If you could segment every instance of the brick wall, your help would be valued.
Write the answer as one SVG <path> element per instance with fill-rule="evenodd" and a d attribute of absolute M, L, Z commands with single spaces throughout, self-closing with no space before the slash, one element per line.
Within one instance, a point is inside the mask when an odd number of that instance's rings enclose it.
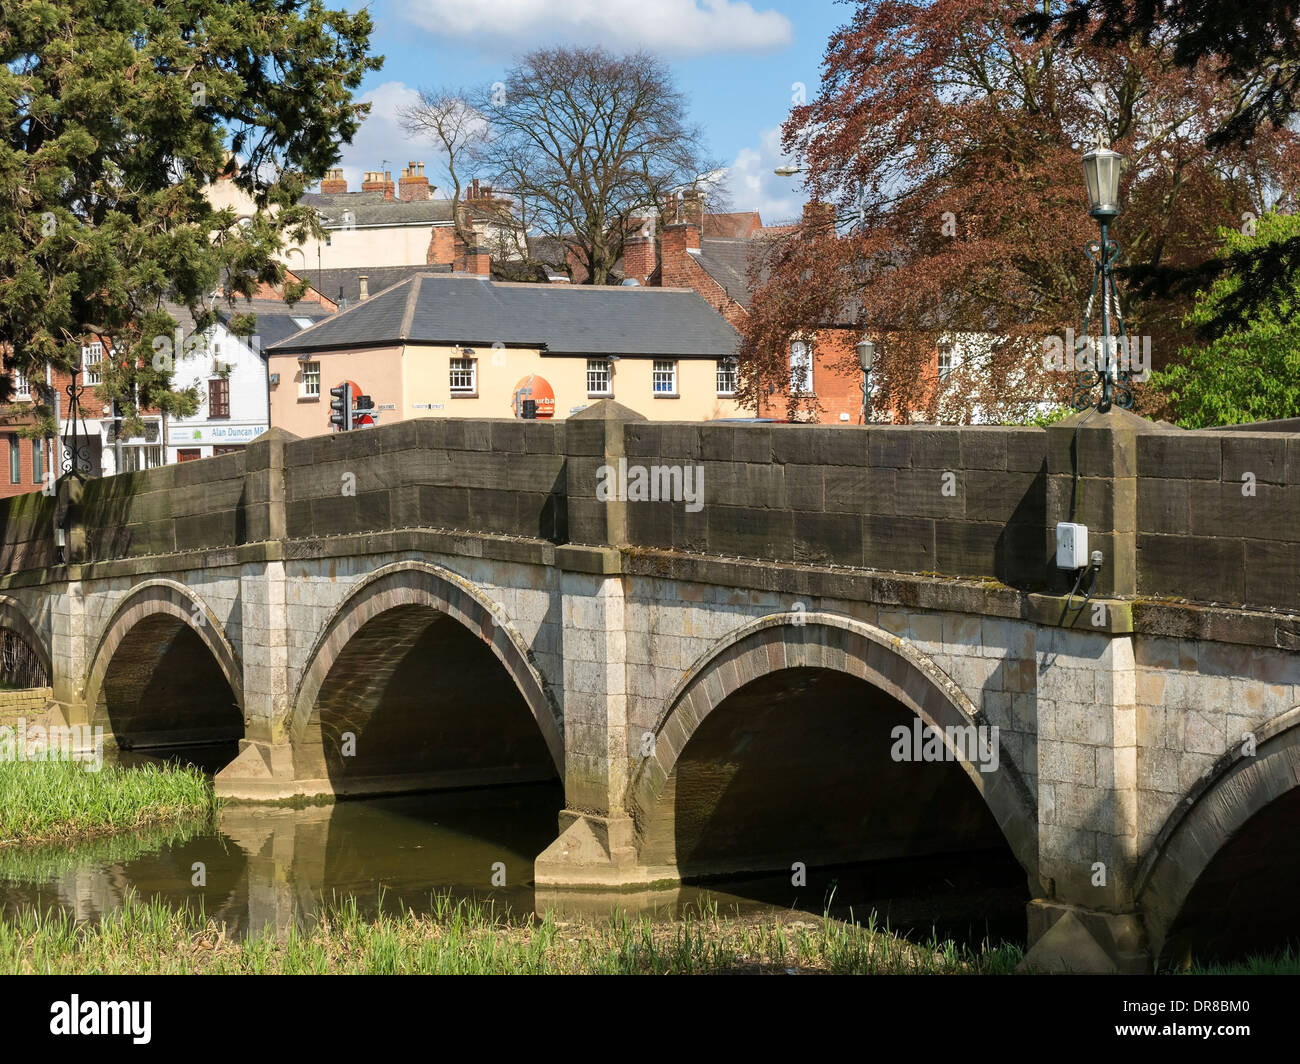
<path fill-rule="evenodd" d="M 656 280 L 657 286 L 693 289 L 734 327 L 740 330 L 747 315 L 745 309 L 728 295 L 725 289 L 709 275 L 690 253 L 691 249 L 700 250 L 700 228 L 696 223 L 668 225 L 662 231 L 660 243 L 660 262 Z"/>

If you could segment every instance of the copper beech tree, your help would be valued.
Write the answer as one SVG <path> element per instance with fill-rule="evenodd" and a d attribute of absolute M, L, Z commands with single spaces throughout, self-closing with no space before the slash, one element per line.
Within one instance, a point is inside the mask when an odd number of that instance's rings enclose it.
<path fill-rule="evenodd" d="M 1045 340 L 1080 328 L 1093 272 L 1082 248 L 1099 233 L 1087 210 L 1079 157 L 1099 139 L 1128 157 L 1122 181 L 1123 212 L 1112 227 L 1127 262 L 1166 265 L 1200 262 L 1214 253 L 1219 226 L 1247 226 L 1266 209 L 1292 207 L 1300 165 L 1300 138 L 1289 129 L 1259 129 L 1251 141 L 1207 150 L 1204 139 L 1231 114 L 1237 94 L 1232 78 L 1208 59 L 1188 70 L 1174 64 L 1172 34 L 1155 33 L 1102 48 L 1083 33 L 1067 44 L 1048 38 L 1026 41 L 1015 25 L 1025 6 L 1012 0 L 876 0 L 858 5 L 851 21 L 830 38 L 817 96 L 792 110 L 783 130 L 783 148 L 800 162 L 810 198 L 824 203 L 791 232 L 769 241 L 751 267 L 756 288 L 741 345 L 740 395 L 752 405 L 784 402 L 792 413 L 816 399 L 789 395 L 789 341 L 833 322 L 856 322 L 876 343 L 872 409 L 897 419 L 1021 421 L 1032 417 L 1043 402 L 1067 401 L 1073 375 L 1045 367 Z M 1182 325 L 1191 295 L 1143 301 L 1121 293 L 1128 334 L 1149 337 L 1154 367 L 1165 365 L 1187 338 Z M 960 359 L 943 388 L 935 385 L 937 343 L 956 338 Z M 842 344 L 835 356 L 844 372 L 857 372 L 851 345 Z"/>

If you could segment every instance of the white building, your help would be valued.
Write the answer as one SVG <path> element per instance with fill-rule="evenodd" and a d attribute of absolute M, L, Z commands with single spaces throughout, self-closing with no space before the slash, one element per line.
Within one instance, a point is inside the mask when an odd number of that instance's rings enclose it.
<path fill-rule="evenodd" d="M 185 418 L 167 416 L 165 430 L 165 459 L 170 464 L 239 451 L 269 428 L 269 389 L 265 346 L 289 337 L 326 317 L 319 304 L 303 303 L 293 308 L 279 301 L 258 299 L 238 302 L 237 313 L 257 315 L 257 333 L 249 337 L 237 337 L 222 320 L 204 332 L 201 343 L 184 343 L 175 356 L 174 388 L 197 387 L 201 403 L 193 416 Z M 169 307 L 188 342 L 193 330 L 192 320 L 183 308 Z"/>

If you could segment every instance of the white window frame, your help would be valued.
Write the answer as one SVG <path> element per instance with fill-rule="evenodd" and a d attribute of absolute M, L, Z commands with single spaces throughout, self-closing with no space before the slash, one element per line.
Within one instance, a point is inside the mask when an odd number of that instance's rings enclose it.
<path fill-rule="evenodd" d="M 302 378 L 300 394 L 303 398 L 320 398 L 321 365 L 320 361 L 307 361 L 302 363 Z"/>
<path fill-rule="evenodd" d="M 940 382 L 946 381 L 951 374 L 956 364 L 954 345 L 950 344 L 941 344 L 938 349 L 937 360 L 937 375 Z M 945 369 L 945 355 L 947 364 Z"/>
<path fill-rule="evenodd" d="M 790 340 L 789 352 L 790 388 L 792 395 L 809 396 L 815 395 L 814 380 L 813 349 L 810 341 L 800 338 Z M 806 375 L 801 383 L 796 381 L 796 347 L 802 348 L 803 355 L 800 360 L 806 368 Z"/>
<path fill-rule="evenodd" d="M 655 359 L 652 365 L 652 395 L 656 398 L 678 398 L 678 360 Z M 666 389 L 662 389 L 658 386 L 662 380 L 670 386 Z"/>
<path fill-rule="evenodd" d="M 86 386 L 97 386 L 102 383 L 101 370 L 104 354 L 102 341 L 93 341 L 92 343 L 82 346 L 82 370 L 84 374 Z"/>
<path fill-rule="evenodd" d="M 613 363 L 608 359 L 587 359 L 586 375 L 587 379 L 587 394 L 589 398 L 602 398 L 613 397 Z M 602 379 L 605 387 L 593 387 L 593 383 L 599 384 Z"/>
<path fill-rule="evenodd" d="M 13 401 L 30 401 L 32 397 L 30 382 L 25 373 L 15 367 L 11 372 L 11 376 L 13 387 Z"/>
<path fill-rule="evenodd" d="M 731 397 L 735 395 L 737 382 L 738 361 L 734 356 L 717 360 L 716 375 L 717 397 Z M 730 381 L 730 387 L 724 387 L 724 378 Z"/>
<path fill-rule="evenodd" d="M 477 395 L 477 359 L 470 357 L 454 357 L 449 358 L 449 385 L 450 393 L 454 396 L 464 396 Z M 468 376 L 468 384 L 463 383 L 466 372 Z M 458 374 L 461 375 L 461 383 L 457 383 Z"/>

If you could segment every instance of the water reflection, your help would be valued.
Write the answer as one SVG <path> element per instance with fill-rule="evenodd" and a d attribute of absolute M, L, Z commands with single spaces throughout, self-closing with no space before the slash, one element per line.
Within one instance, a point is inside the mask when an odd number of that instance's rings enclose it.
<path fill-rule="evenodd" d="M 533 911 L 532 861 L 553 835 L 562 794 L 555 784 L 427 795 L 411 795 L 303 808 L 224 806 L 213 825 L 97 840 L 72 847 L 44 847 L 0 854 L 0 910 L 8 914 L 22 907 L 56 908 L 80 919 L 95 919 L 120 907 L 132 891 L 139 900 L 158 899 L 172 906 L 199 907 L 237 934 L 269 927 L 284 932 L 295 917 L 308 918 L 324 903 L 351 896 L 365 915 L 384 909 L 427 911 L 434 893 L 480 898 L 517 914 Z"/>
<path fill-rule="evenodd" d="M 223 808 L 213 824 L 102 839 L 80 844 L 0 853 L 0 913 L 35 906 L 93 920 L 120 907 L 129 894 L 175 906 L 198 906 L 237 935 L 270 927 L 283 934 L 295 919 L 308 919 L 325 903 L 351 896 L 365 916 L 380 910 L 427 912 L 435 892 L 480 899 L 515 917 L 550 908 L 564 914 L 605 915 L 613 909 L 670 920 L 704 904 L 738 915 L 789 909 L 864 921 L 873 909 L 893 927 L 926 938 L 932 931 L 967 942 L 1019 940 L 1024 928 L 1025 878 L 999 854 L 965 854 L 828 869 L 808 869 L 807 886 L 794 887 L 786 874 L 619 894 L 534 892 L 533 859 L 552 840 L 563 795 L 559 786 L 547 784 L 392 797 L 297 808 L 234 805 Z M 205 883 L 196 885 L 196 866 L 202 866 Z"/>

